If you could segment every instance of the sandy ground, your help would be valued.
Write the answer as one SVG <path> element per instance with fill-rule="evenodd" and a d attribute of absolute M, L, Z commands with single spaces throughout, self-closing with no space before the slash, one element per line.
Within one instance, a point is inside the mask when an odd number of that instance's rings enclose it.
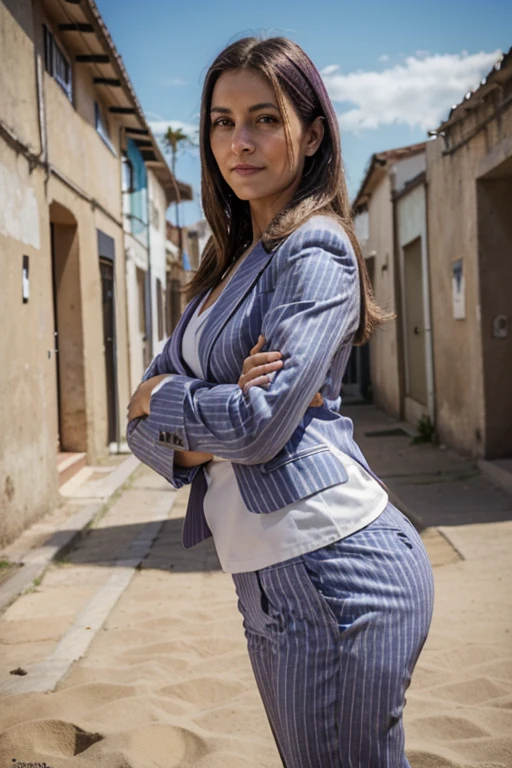
<path fill-rule="evenodd" d="M 138 571 L 89 648 L 54 692 L 0 697 L 0 768 L 33 763 L 45 764 L 51 768 L 174 768 L 278 768 L 280 763 L 253 680 L 230 576 L 220 573 L 211 545 L 183 553 L 177 536 L 184 511 L 185 495 L 180 492 L 169 520 L 159 536 L 142 570 Z M 510 553 L 512 546 L 512 522 L 496 523 L 449 527 L 449 543 L 432 528 L 423 533 L 435 566 L 436 594 L 435 616 L 429 639 L 418 664 L 405 711 L 407 752 L 412 768 L 512 768 L 512 618 L 510 604 Z M 25 648 L 30 634 L 38 646 L 51 643 L 65 609 L 53 591 L 53 611 L 48 597 L 39 610 L 38 622 L 15 606 L 0 619 L 0 651 L 7 666 L 17 666 L 16 649 Z M 39 588 L 41 595 L 57 576 L 72 591 L 74 575 L 87 566 L 92 576 L 102 568 L 88 556 L 86 541 L 65 566 L 52 566 Z M 144 476 L 132 493 L 141 494 Z"/>

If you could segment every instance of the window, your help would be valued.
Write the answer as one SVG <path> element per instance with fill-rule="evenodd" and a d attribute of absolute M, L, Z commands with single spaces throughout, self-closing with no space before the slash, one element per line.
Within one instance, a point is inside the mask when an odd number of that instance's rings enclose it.
<path fill-rule="evenodd" d="M 46 25 L 43 25 L 44 57 L 46 70 L 60 85 L 66 94 L 70 101 L 72 101 L 72 79 L 71 66 L 68 59 L 56 42 L 52 33 Z"/>
<path fill-rule="evenodd" d="M 114 155 L 117 154 L 113 145 L 110 138 L 108 127 L 108 125 L 103 115 L 101 107 L 97 101 L 94 105 L 95 109 L 95 126 L 97 131 L 99 135 Z"/>
<path fill-rule="evenodd" d="M 134 171 L 133 164 L 125 154 L 123 154 L 122 159 L 122 188 L 123 192 L 130 193 L 135 191 L 134 175 Z"/>

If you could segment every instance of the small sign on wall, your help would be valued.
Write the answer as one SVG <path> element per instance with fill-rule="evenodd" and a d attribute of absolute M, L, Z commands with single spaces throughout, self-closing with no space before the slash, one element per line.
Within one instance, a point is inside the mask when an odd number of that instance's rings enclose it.
<path fill-rule="evenodd" d="M 29 270 L 29 259 L 28 255 L 23 255 L 22 266 L 22 295 L 23 303 L 27 303 L 29 299 L 30 295 Z"/>
<path fill-rule="evenodd" d="M 452 262 L 452 286 L 453 308 L 453 315 L 455 320 L 466 319 L 465 308 L 465 285 L 463 267 L 463 260 L 461 259 Z"/>

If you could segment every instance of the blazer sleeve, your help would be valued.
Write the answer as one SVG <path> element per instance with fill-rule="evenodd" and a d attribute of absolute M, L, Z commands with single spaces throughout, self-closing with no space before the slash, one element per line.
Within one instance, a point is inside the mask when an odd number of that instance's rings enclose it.
<path fill-rule="evenodd" d="M 340 231 L 322 229 L 293 234 L 276 254 L 278 275 L 273 299 L 263 321 L 262 332 L 266 339 L 265 349 L 282 351 L 284 364 L 267 387 L 252 387 L 244 394 L 238 385 L 211 383 L 179 375 L 174 376 L 151 400 L 151 413 L 145 421 L 147 440 L 154 439 L 155 451 L 165 451 L 165 439 L 182 449 L 207 451 L 236 463 L 249 464 L 263 463 L 274 457 L 285 445 L 301 421 L 314 395 L 323 385 L 335 354 L 341 344 L 353 336 L 358 326 L 360 295 L 357 261 L 348 237 Z"/>
<path fill-rule="evenodd" d="M 179 466 L 174 463 L 174 450 L 169 446 L 165 446 L 164 450 L 155 444 L 153 429 L 147 423 L 147 418 L 136 418 L 127 423 L 126 437 L 129 448 L 140 461 L 149 466 L 166 479 L 174 487 L 179 490 L 183 485 L 190 484 L 202 465 L 188 468 Z M 163 351 L 155 357 L 143 374 L 142 381 L 164 373 L 175 374 L 169 365 L 166 347 L 171 342 L 169 338 Z M 169 382 L 165 382 L 166 387 Z"/>

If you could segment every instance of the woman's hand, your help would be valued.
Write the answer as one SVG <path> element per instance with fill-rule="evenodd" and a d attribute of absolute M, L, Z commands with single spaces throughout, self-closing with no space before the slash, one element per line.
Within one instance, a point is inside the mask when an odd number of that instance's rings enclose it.
<path fill-rule="evenodd" d="M 244 361 L 242 374 L 238 382 L 238 386 L 246 393 L 253 386 L 264 386 L 270 382 L 269 374 L 279 370 L 283 365 L 282 356 L 280 352 L 274 351 L 264 353 L 260 351 L 265 344 L 265 340 L 264 336 L 260 335 L 257 344 L 250 350 L 250 354 Z M 309 405 L 309 407 L 319 407 L 323 405 L 323 396 L 318 392 Z"/>
<path fill-rule="evenodd" d="M 163 374 L 146 380 L 139 385 L 131 399 L 128 408 L 128 421 L 150 414 L 150 400 L 153 389 L 170 374 Z M 213 459 L 213 455 L 209 453 L 196 451 L 174 451 L 174 463 L 179 466 L 188 468 L 203 464 Z"/>
<path fill-rule="evenodd" d="M 129 421 L 150 414 L 150 400 L 153 389 L 170 374 L 164 374 L 150 378 L 145 381 L 141 382 L 133 394 L 129 404 L 127 417 Z"/>

